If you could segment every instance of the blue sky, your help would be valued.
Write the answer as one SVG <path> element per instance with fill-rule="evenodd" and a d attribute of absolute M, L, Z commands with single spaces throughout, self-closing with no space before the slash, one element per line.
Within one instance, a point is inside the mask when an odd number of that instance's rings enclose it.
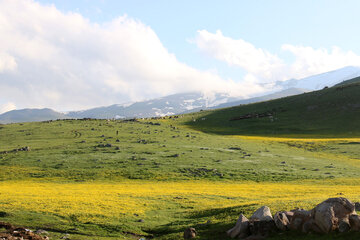
<path fill-rule="evenodd" d="M 159 1 L 137 0 L 126 1 L 122 0 L 61 0 L 53 1 L 41 0 L 40 2 L 47 4 L 54 4 L 60 10 L 65 12 L 69 11 L 78 12 L 93 22 L 99 23 L 109 21 L 116 17 L 126 14 L 131 17 L 139 20 L 153 29 L 167 49 L 175 54 L 182 61 L 188 62 L 197 67 L 206 69 L 211 62 L 204 64 L 208 59 L 200 57 L 196 47 L 186 41 L 193 38 L 198 30 L 207 29 L 210 33 L 220 29 L 224 35 L 236 39 L 240 38 L 252 43 L 256 46 L 266 49 L 271 52 L 278 53 L 281 45 L 287 43 L 295 45 L 310 46 L 314 48 L 329 48 L 337 46 L 344 50 L 350 50 L 360 55 L 360 36 L 357 32 L 360 24 L 360 1 L 354 0 L 314 0 L 272 0 L 242 1 L 236 0 L 218 1 L 200 0 L 196 1 L 190 0 L 175 1 L 163 0 Z"/>
<path fill-rule="evenodd" d="M 44 0 L 0 0 L 0 19 L 5 27 L 0 30 L 0 35 L 7 37 L 0 39 L 0 112 L 10 109 L 28 107 L 50 107 L 61 110 L 78 109 L 146 99 L 184 91 L 224 91 L 240 97 L 248 97 L 273 90 L 274 82 L 293 78 L 297 79 L 351 65 L 360 66 L 360 37 L 358 33 L 360 1 L 310 0 L 294 1 L 276 0 L 242 1 L 164 1 L 155 1 L 63 0 L 50 1 Z"/>

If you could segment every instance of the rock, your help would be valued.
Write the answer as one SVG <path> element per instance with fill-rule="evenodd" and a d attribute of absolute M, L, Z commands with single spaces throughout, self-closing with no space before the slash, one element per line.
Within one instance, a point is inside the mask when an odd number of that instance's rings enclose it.
<path fill-rule="evenodd" d="M 302 231 L 304 223 L 311 219 L 311 211 L 301 210 L 294 210 L 293 215 L 291 218 L 290 224 L 289 225 L 289 229 L 297 231 Z"/>
<path fill-rule="evenodd" d="M 360 203 L 359 202 L 355 202 L 355 209 L 356 211 L 360 211 Z"/>
<path fill-rule="evenodd" d="M 140 222 L 143 223 L 146 222 L 142 219 L 140 219 L 136 222 Z"/>
<path fill-rule="evenodd" d="M 285 214 L 289 221 L 290 223 L 294 215 L 294 212 L 290 211 L 284 211 L 283 213 Z"/>
<path fill-rule="evenodd" d="M 314 219 L 310 218 L 312 219 L 310 219 L 303 223 L 302 228 L 302 232 L 305 233 L 315 232 L 316 233 L 321 233 L 321 231 L 317 225 L 315 223 Z"/>
<path fill-rule="evenodd" d="M 65 235 L 60 238 L 60 239 L 69 240 L 70 240 L 70 235 L 69 234 L 65 234 Z"/>
<path fill-rule="evenodd" d="M 351 228 L 352 231 L 360 231 L 360 216 L 355 214 L 353 214 L 349 216 L 349 221 Z"/>
<path fill-rule="evenodd" d="M 250 220 L 258 220 L 260 221 L 273 220 L 273 218 L 271 214 L 270 208 L 266 206 L 263 206 L 254 212 L 254 213 L 250 218 Z"/>
<path fill-rule="evenodd" d="M 288 226 L 290 223 L 285 213 L 283 212 L 277 212 L 274 217 L 274 221 L 277 228 L 282 231 L 286 231 L 288 228 Z"/>
<path fill-rule="evenodd" d="M 340 197 L 338 198 L 330 198 L 316 206 L 313 210 L 315 223 L 320 229 L 322 233 L 328 233 L 335 230 L 339 230 L 339 224 L 342 219 L 347 219 L 351 214 L 355 214 L 355 208 L 354 204 L 345 198 Z"/>
<path fill-rule="evenodd" d="M 196 228 L 189 228 L 185 230 L 184 233 L 184 239 L 190 239 L 195 238 L 197 233 L 195 229 Z"/>
<path fill-rule="evenodd" d="M 39 230 L 35 231 L 35 233 L 41 235 L 41 234 L 48 235 L 48 232 L 44 230 L 40 229 L 37 229 Z"/>
<path fill-rule="evenodd" d="M 350 227 L 349 219 L 347 218 L 343 218 L 345 219 L 341 219 L 338 224 L 339 225 L 338 229 L 340 233 L 344 233 L 350 231 L 351 225 Z"/>
<path fill-rule="evenodd" d="M 243 240 L 262 240 L 266 239 L 266 237 L 257 235 L 257 236 L 252 235 L 248 237 Z"/>
<path fill-rule="evenodd" d="M 250 220 L 250 224 L 249 226 L 250 232 L 252 236 L 262 236 L 266 237 L 273 233 L 277 231 L 277 228 L 275 224 L 274 220 L 261 220 L 263 221 L 257 220 Z"/>
<path fill-rule="evenodd" d="M 241 214 L 238 219 L 235 226 L 229 230 L 227 231 L 227 235 L 232 238 L 239 236 L 239 238 L 243 238 L 249 235 L 249 220 L 242 214 Z"/>

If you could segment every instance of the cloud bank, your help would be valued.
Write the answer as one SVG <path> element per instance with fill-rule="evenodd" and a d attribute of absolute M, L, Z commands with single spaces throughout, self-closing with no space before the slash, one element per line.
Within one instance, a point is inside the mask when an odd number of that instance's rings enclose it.
<path fill-rule="evenodd" d="M 167 51 L 154 31 L 148 26 L 139 21 L 126 16 L 122 16 L 103 24 L 93 23 L 79 14 L 70 12 L 66 13 L 61 12 L 52 5 L 43 5 L 31 0 L 0 1 L 0 102 L 11 102 L 20 107 L 50 107 L 61 110 L 74 110 L 97 106 L 147 99 L 173 93 L 199 90 L 208 91 L 230 91 L 238 95 L 244 92 L 249 94 L 264 90 L 250 82 L 236 83 L 230 79 L 226 80 L 211 72 L 200 71 L 178 61 L 175 56 Z M 251 91 L 242 91 L 249 87 Z"/>
<path fill-rule="evenodd" d="M 330 71 L 351 65 L 354 66 L 360 66 L 360 56 L 350 51 L 343 51 L 335 45 L 330 51 L 324 48 L 316 49 L 310 47 L 300 46 L 296 46 L 289 44 L 285 44 L 281 46 L 281 51 L 292 54 L 295 60 L 289 64 L 275 54 L 269 52 L 264 49 L 257 48 L 252 44 L 241 39 L 235 39 L 224 36 L 220 30 L 216 31 L 215 33 L 211 33 L 205 30 L 200 30 L 193 41 L 202 52 L 209 56 L 221 61 L 225 62 L 229 65 L 239 67 L 247 71 L 248 78 L 252 78 L 254 82 L 263 83 L 271 83 L 277 81 L 282 81 L 294 78 L 301 78 Z"/>
<path fill-rule="evenodd" d="M 288 63 L 277 55 L 243 40 L 226 37 L 219 31 L 212 33 L 205 30 L 199 31 L 193 41 L 200 50 L 212 58 L 225 62 L 231 66 L 244 69 L 248 74 L 241 80 L 224 79 L 211 70 L 201 71 L 179 61 L 174 54 L 169 52 L 152 29 L 140 21 L 127 16 L 121 16 L 102 24 L 94 23 L 77 13 L 70 12 L 64 13 L 60 11 L 53 5 L 43 5 L 33 0 L 0 0 L 0 112 L 24 107 L 49 107 L 58 110 L 79 110 L 92 107 L 149 99 L 175 93 L 193 91 L 216 92 L 227 92 L 234 96 L 249 96 L 269 90 L 273 82 L 293 78 L 299 78 L 332 70 L 350 65 L 360 65 L 360 57 L 352 52 L 346 52 L 334 46 L 331 50 L 284 44 L 279 51 L 292 54 L 295 59 L 292 63 Z"/>

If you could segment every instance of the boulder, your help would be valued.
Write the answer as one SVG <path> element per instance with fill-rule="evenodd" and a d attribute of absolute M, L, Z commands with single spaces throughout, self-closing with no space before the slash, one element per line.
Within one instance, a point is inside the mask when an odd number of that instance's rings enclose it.
<path fill-rule="evenodd" d="M 351 214 L 355 214 L 355 208 L 354 204 L 345 198 L 340 197 L 338 198 L 330 198 L 316 206 L 313 210 L 314 219 L 316 224 L 320 229 L 322 233 L 328 233 L 335 230 L 339 230 L 339 224 L 343 219 L 347 219 Z"/>
<path fill-rule="evenodd" d="M 360 211 L 360 203 L 359 202 L 355 202 L 355 209 L 356 211 Z"/>
<path fill-rule="evenodd" d="M 197 233 L 195 229 L 196 228 L 187 228 L 184 232 L 184 239 L 191 239 L 195 238 Z"/>
<path fill-rule="evenodd" d="M 352 231 L 360 231 L 360 216 L 355 214 L 353 214 L 349 216 L 349 221 L 351 228 Z"/>
<path fill-rule="evenodd" d="M 350 231 L 351 227 L 349 221 L 349 219 L 348 218 L 344 218 L 344 219 L 339 220 L 338 229 L 340 233 L 344 233 Z"/>
<path fill-rule="evenodd" d="M 293 215 L 291 218 L 290 224 L 289 225 L 289 229 L 298 231 L 302 231 L 303 227 L 303 224 L 311 219 L 312 213 L 311 211 L 301 210 L 294 210 Z"/>
<path fill-rule="evenodd" d="M 285 213 L 283 212 L 277 212 L 274 217 L 274 221 L 277 228 L 282 231 L 286 231 L 288 228 L 288 226 L 290 223 Z"/>
<path fill-rule="evenodd" d="M 303 223 L 302 228 L 302 232 L 305 233 L 315 232 L 316 233 L 321 233 L 321 230 L 320 229 L 316 224 L 314 220 L 314 219 L 311 218 L 309 219 Z"/>
<path fill-rule="evenodd" d="M 256 235 L 257 236 L 252 235 L 248 237 L 243 240 L 265 240 L 266 238 L 267 237 Z"/>
<path fill-rule="evenodd" d="M 250 220 L 250 224 L 249 226 L 250 232 L 252 236 L 259 236 L 266 237 L 273 233 L 277 231 L 277 228 L 275 224 L 274 220 L 261 220 L 263 221 L 255 220 Z"/>
<path fill-rule="evenodd" d="M 273 218 L 271 214 L 270 208 L 266 206 L 262 206 L 262 207 L 255 211 L 253 215 L 250 218 L 250 220 L 269 221 L 274 219 Z"/>
<path fill-rule="evenodd" d="M 232 238 L 234 238 L 238 236 L 239 238 L 243 238 L 249 235 L 249 220 L 242 214 L 241 214 L 238 219 L 235 226 L 229 230 L 227 231 L 227 235 Z"/>

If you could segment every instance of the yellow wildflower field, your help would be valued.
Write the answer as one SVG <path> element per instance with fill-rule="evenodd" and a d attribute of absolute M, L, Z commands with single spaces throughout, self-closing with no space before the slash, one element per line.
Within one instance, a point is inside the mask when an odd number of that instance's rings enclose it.
<path fill-rule="evenodd" d="M 182 211 L 202 210 L 252 204 L 259 205 L 269 205 L 273 211 L 301 207 L 307 209 L 330 197 L 342 196 L 354 201 L 360 201 L 360 179 L 345 179 L 343 180 L 333 180 L 328 182 L 304 181 L 300 183 L 271 183 L 237 182 L 186 181 L 180 182 L 128 181 L 113 183 L 94 182 L 88 183 L 61 183 L 26 181 L 6 181 L 0 183 L 0 208 L 9 211 L 19 211 L 23 210 L 67 216 L 76 215 L 79 221 L 104 221 L 108 218 L 120 217 L 125 215 L 144 214 L 149 211 L 154 211 L 166 208 Z"/>

